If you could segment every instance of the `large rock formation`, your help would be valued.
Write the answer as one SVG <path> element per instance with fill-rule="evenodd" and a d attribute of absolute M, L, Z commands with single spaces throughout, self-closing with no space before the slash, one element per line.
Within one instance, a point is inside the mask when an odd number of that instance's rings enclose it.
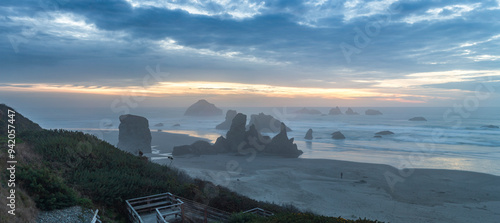
<path fill-rule="evenodd" d="M 365 115 L 382 115 L 382 113 L 380 111 L 372 109 L 369 109 L 365 111 Z"/>
<path fill-rule="evenodd" d="M 272 138 L 271 142 L 265 146 L 265 152 L 271 154 L 276 155 L 280 155 L 285 157 L 296 158 L 302 154 L 303 152 L 300 150 L 298 150 L 297 146 L 294 142 L 293 144 L 294 138 L 288 139 L 287 132 L 287 128 L 285 124 L 281 122 L 281 128 L 280 132 L 276 136 Z"/>
<path fill-rule="evenodd" d="M 360 115 L 356 112 L 355 112 L 350 108 L 349 107 L 345 113 L 347 115 Z"/>
<path fill-rule="evenodd" d="M 151 133 L 149 127 L 148 121 L 146 118 L 139 116 L 127 114 L 128 115 L 122 115 L 119 117 L 120 121 L 119 130 L 119 137 L 118 148 L 125 151 L 129 152 L 135 155 L 138 155 L 140 150 L 143 153 L 151 153 Z"/>
<path fill-rule="evenodd" d="M 308 140 L 312 140 L 313 138 L 313 134 L 312 136 L 313 130 L 311 129 L 309 129 L 306 134 L 304 138 Z"/>
<path fill-rule="evenodd" d="M 225 121 L 216 126 L 216 129 L 224 130 L 228 130 L 231 126 L 231 125 L 233 118 L 237 115 L 237 111 L 233 110 L 228 110 L 226 114 Z"/>
<path fill-rule="evenodd" d="M 347 138 L 339 131 L 337 131 L 331 134 L 332 135 L 332 139 L 343 139 Z"/>
<path fill-rule="evenodd" d="M 330 109 L 329 114 L 330 115 L 341 115 L 342 113 L 339 107 L 338 106 L 335 108 Z"/>
<path fill-rule="evenodd" d="M 278 132 L 280 131 L 280 127 L 281 121 L 277 119 L 270 115 L 267 115 L 263 113 L 259 113 L 258 115 L 253 114 L 251 117 L 248 127 L 252 125 L 254 125 L 258 132 Z M 291 129 L 287 127 L 287 131 L 291 131 Z"/>
<path fill-rule="evenodd" d="M 221 136 L 217 139 L 214 145 L 204 142 L 197 142 L 191 145 L 174 147 L 173 155 L 177 155 L 192 154 L 197 155 L 223 153 L 235 153 L 247 155 L 249 150 L 260 152 L 267 154 L 278 155 L 286 157 L 297 157 L 303 152 L 297 149 L 297 145 L 293 143 L 293 139 L 288 139 L 285 125 L 281 123 L 281 132 L 272 139 L 267 136 L 263 136 L 259 133 L 254 125 L 250 125 L 248 132 L 245 127 L 246 121 L 246 115 L 239 113 L 238 112 L 231 122 L 231 126 L 225 137 Z"/>
<path fill-rule="evenodd" d="M 408 120 L 410 121 L 428 121 L 423 117 L 414 117 L 410 119 Z"/>
<path fill-rule="evenodd" d="M 222 115 L 222 110 L 218 108 L 213 104 L 206 101 L 207 100 L 202 99 L 192 105 L 185 111 L 184 115 L 187 116 L 213 116 Z"/>
<path fill-rule="evenodd" d="M 302 109 L 292 112 L 296 114 L 315 115 L 319 115 L 323 114 L 319 111 L 315 109 L 302 108 Z"/>
<path fill-rule="evenodd" d="M 236 152 L 238 151 L 238 147 L 241 143 L 246 141 L 245 137 L 246 133 L 246 128 L 245 128 L 247 116 L 241 113 L 239 113 L 233 118 L 230 129 L 226 134 L 227 144 L 229 152 L 230 151 Z"/>

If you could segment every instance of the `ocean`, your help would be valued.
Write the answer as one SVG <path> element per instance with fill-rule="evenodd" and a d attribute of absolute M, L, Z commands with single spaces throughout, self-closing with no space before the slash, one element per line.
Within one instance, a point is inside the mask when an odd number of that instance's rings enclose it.
<path fill-rule="evenodd" d="M 306 159 L 316 158 L 341 160 L 370 163 L 386 164 L 399 168 L 424 168 L 461 170 L 500 175 L 500 129 L 482 127 L 488 125 L 500 126 L 500 108 L 486 107 L 457 110 L 453 107 L 432 108 L 392 107 L 371 108 L 353 107 L 360 115 L 327 115 L 330 107 L 309 108 L 321 111 L 325 115 L 309 115 L 295 114 L 294 111 L 301 109 L 296 107 L 278 108 L 223 108 L 225 115 L 212 117 L 190 117 L 182 116 L 186 108 L 140 108 L 130 109 L 130 113 L 148 118 L 152 132 L 160 129 L 165 132 L 186 134 L 207 139 L 213 142 L 221 135 L 225 135 L 226 131 L 216 130 L 215 126 L 223 121 L 227 110 L 232 109 L 247 115 L 247 123 L 251 115 L 263 112 L 282 121 L 293 130 L 287 135 L 294 138 L 300 150 L 304 152 L 299 158 Z M 120 113 L 115 113 L 109 108 L 73 108 L 57 109 L 23 108 L 21 112 L 44 128 L 51 129 L 117 131 Z M 330 134 L 339 130 L 346 136 L 345 140 L 333 140 Z M 380 131 L 393 131 L 394 135 L 374 139 L 374 134 Z M 363 113 L 368 109 L 378 109 L 383 115 L 370 116 Z M 304 135 L 310 127 L 313 131 L 314 140 L 305 140 Z M 425 117 L 427 121 L 409 121 L 409 119 L 418 116 Z M 164 123 L 163 127 L 155 127 L 156 123 Z M 347 109 L 341 107 L 342 113 Z M 181 124 L 175 128 L 173 124 Z"/>

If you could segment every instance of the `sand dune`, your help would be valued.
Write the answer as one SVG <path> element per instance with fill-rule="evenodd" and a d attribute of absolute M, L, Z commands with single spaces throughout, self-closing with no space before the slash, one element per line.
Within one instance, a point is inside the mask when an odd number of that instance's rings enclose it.
<path fill-rule="evenodd" d="M 253 159 L 243 156 L 221 155 L 213 155 L 187 158 L 176 157 L 172 165 L 185 171 L 192 176 L 211 181 L 258 200 L 292 204 L 302 209 L 311 211 L 324 215 L 351 218 L 363 217 L 389 222 L 496 222 L 500 217 L 500 177 L 486 174 L 472 172 L 449 170 L 416 169 L 407 177 L 403 177 L 392 188 L 385 178 L 391 173 L 401 176 L 397 169 L 387 165 L 316 159 L 289 159 L 276 157 L 258 156 Z M 160 163 L 167 161 L 155 160 Z M 342 172 L 343 178 L 339 178 Z"/>

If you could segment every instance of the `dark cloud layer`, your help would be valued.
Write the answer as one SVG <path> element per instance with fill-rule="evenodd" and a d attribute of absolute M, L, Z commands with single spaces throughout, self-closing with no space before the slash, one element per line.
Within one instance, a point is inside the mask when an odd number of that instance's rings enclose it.
<path fill-rule="evenodd" d="M 366 1 L 351 7 L 343 1 L 328 1 L 322 5 L 308 4 L 304 1 L 267 1 L 256 15 L 233 19 L 224 7 L 213 2 L 205 4 L 203 9 L 213 12 L 223 12 L 216 15 L 207 15 L 191 13 L 185 10 L 151 6 L 133 7 L 129 2 L 121 0 L 101 1 L 97 0 L 79 1 L 60 0 L 42 1 L 21 1 L 5 0 L 0 3 L 0 71 L 5 82 L 87 82 L 91 80 L 98 82 L 127 79 L 141 79 L 147 72 L 144 67 L 159 64 L 179 79 L 194 80 L 225 80 L 237 82 L 262 82 L 287 79 L 282 84 L 298 79 L 334 79 L 347 81 L 351 78 L 370 80 L 374 71 L 379 79 L 397 78 L 409 73 L 461 69 L 482 69 L 497 70 L 500 62 L 499 38 L 489 40 L 499 34 L 500 24 L 498 20 L 499 6 L 497 1 L 416 1 L 388 4 L 382 10 L 376 5 L 368 7 L 373 1 Z M 62 15 L 68 16 L 94 28 L 85 31 L 97 36 L 85 37 L 69 23 L 58 32 L 49 27 Z M 341 47 L 342 42 L 355 51 L 347 58 Z M 159 43 L 161 41 L 174 41 L 172 48 L 162 49 Z M 433 18 L 430 11 L 442 8 Z M 190 1 L 180 1 L 176 4 L 189 4 Z M 480 43 L 464 47 L 463 43 Z M 473 8 L 468 11 L 461 6 Z M 235 56 L 227 56 L 236 51 Z"/>

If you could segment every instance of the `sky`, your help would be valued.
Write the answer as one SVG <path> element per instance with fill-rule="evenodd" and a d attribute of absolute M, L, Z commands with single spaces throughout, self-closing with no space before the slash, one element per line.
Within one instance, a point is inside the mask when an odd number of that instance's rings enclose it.
<path fill-rule="evenodd" d="M 383 107 L 421 106 L 426 107 L 462 105 L 475 106 L 500 106 L 500 0 L 483 1 L 353 0 L 344 1 L 322 0 L 301 1 L 293 0 L 108 0 L 41 0 L 33 1 L 1 0 L 0 8 L 0 102 L 19 106 L 80 107 L 111 107 L 117 103 L 159 107 L 178 107 L 187 106 L 203 98 L 223 107 L 240 106 L 289 106 L 332 107 L 336 106 Z"/>

